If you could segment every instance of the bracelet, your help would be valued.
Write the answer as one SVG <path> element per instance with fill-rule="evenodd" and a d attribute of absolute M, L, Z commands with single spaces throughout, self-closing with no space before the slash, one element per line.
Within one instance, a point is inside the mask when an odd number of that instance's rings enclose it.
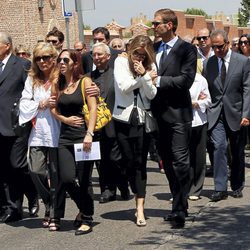
<path fill-rule="evenodd" d="M 93 137 L 94 135 L 94 133 L 90 131 L 86 131 L 86 134 L 88 134 Z"/>
<path fill-rule="evenodd" d="M 141 77 L 142 77 L 147 73 L 146 69 L 145 71 L 142 75 L 141 73 Z"/>

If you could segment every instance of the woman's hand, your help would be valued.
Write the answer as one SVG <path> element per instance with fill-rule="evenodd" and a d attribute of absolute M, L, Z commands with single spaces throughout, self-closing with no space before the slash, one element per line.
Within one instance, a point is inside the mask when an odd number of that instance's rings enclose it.
<path fill-rule="evenodd" d="M 56 106 L 56 96 L 50 96 L 49 98 L 39 102 L 39 109 L 40 109 L 44 110 L 48 108 L 52 108 Z"/>
<path fill-rule="evenodd" d="M 92 142 L 93 138 L 90 134 L 86 133 L 86 134 L 83 141 L 83 150 L 86 152 L 90 152 L 91 150 Z"/>
<path fill-rule="evenodd" d="M 154 85 L 156 85 L 156 81 L 158 76 L 156 71 L 154 70 L 152 70 L 148 72 L 152 80 Z"/>
<path fill-rule="evenodd" d="M 84 119 L 80 117 L 76 116 L 72 116 L 68 117 L 64 117 L 63 123 L 64 123 L 70 126 L 75 127 L 81 127 L 83 125 L 84 121 Z"/>
<path fill-rule="evenodd" d="M 146 71 L 141 61 L 139 62 L 140 61 L 135 61 L 134 64 L 134 68 L 135 72 L 139 75 L 143 75 L 147 72 Z"/>

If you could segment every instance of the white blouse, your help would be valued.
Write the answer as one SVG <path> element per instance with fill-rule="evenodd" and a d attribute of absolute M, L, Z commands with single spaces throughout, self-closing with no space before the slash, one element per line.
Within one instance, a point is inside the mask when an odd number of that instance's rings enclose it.
<path fill-rule="evenodd" d="M 60 123 L 52 114 L 49 108 L 43 110 L 39 109 L 39 102 L 49 98 L 51 94 L 51 85 L 47 90 L 42 86 L 37 87 L 33 90 L 32 84 L 32 80 L 28 75 L 25 85 L 20 102 L 20 107 L 19 124 L 21 125 L 35 118 L 29 139 L 29 146 L 58 147 L 58 143 L 60 131 Z"/>
<path fill-rule="evenodd" d="M 198 109 L 194 109 L 193 107 L 193 116 L 192 127 L 194 127 L 202 125 L 206 123 L 207 123 L 207 116 L 206 111 L 209 106 L 211 103 L 211 98 L 208 87 L 207 80 L 200 74 L 196 73 L 195 79 L 189 91 L 190 91 L 190 93 L 192 101 L 194 101 L 198 103 L 199 107 Z M 203 100 L 199 100 L 199 95 L 202 93 L 207 96 Z"/>

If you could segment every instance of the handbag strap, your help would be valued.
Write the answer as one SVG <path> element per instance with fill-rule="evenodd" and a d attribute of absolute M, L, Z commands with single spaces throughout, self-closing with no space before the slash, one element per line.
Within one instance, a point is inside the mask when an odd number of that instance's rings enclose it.
<path fill-rule="evenodd" d="M 144 107 L 144 111 L 150 111 L 150 109 L 146 109 L 142 98 L 140 93 L 139 91 L 139 96 L 141 100 L 143 107 Z"/>
<path fill-rule="evenodd" d="M 80 82 L 81 86 L 81 90 L 83 99 L 83 104 L 85 105 L 86 104 L 85 93 L 85 86 L 84 82 L 87 77 L 83 77 L 85 78 L 82 78 Z"/>

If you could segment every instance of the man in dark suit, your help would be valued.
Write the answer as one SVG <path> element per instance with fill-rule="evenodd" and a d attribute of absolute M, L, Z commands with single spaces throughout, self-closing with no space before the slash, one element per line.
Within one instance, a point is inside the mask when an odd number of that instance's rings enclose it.
<path fill-rule="evenodd" d="M 155 98 L 152 102 L 152 110 L 157 119 L 159 127 L 159 153 L 163 161 L 164 168 L 169 182 L 171 192 L 173 197 L 172 212 L 163 219 L 173 222 L 173 226 L 181 227 L 184 226 L 188 207 L 188 201 L 187 203 L 190 181 L 189 173 L 190 169 L 189 158 L 189 145 L 191 132 L 192 110 L 191 100 L 189 90 L 195 78 L 197 58 L 197 51 L 194 46 L 184 41 L 179 37 L 175 33 L 178 23 L 176 14 L 171 9 L 162 9 L 155 12 L 153 24 L 153 28 L 158 36 L 162 37 L 162 41 L 155 44 L 156 58 L 158 67 L 157 94 Z"/>
<path fill-rule="evenodd" d="M 101 155 L 101 159 L 98 165 L 99 179 L 101 191 L 100 203 L 105 203 L 116 199 L 116 189 L 118 186 L 121 192 L 121 197 L 125 200 L 129 198 L 128 182 L 126 180 L 124 175 L 122 175 L 121 164 L 121 155 L 117 141 L 116 136 L 114 125 L 112 120 L 98 133 L 97 133 L 100 137 Z M 111 112 L 113 111 L 114 103 L 115 99 L 114 82 L 113 68 L 109 67 L 109 62 L 111 57 L 110 52 L 110 48 L 106 44 L 101 42 L 93 45 L 93 60 L 96 66 L 96 69 L 90 73 L 90 76 L 99 88 L 100 90 L 100 96 L 104 98 L 107 105 Z"/>
<path fill-rule="evenodd" d="M 20 137 L 17 137 L 12 130 L 11 117 L 11 110 L 14 104 L 21 96 L 25 81 L 27 76 L 27 72 L 30 67 L 30 62 L 25 59 L 17 57 L 12 54 L 12 39 L 6 32 L 0 32 L 0 145 L 1 159 L 0 172 L 1 170 L 0 179 L 0 187 L 4 187 L 4 197 L 1 205 L 4 209 L 4 213 L 1 220 L 6 223 L 13 221 L 20 220 L 22 217 L 22 202 L 23 190 L 22 192 L 23 169 L 27 164 L 26 156 L 27 152 L 27 145 L 28 135 Z"/>
<path fill-rule="evenodd" d="M 104 43 L 108 45 L 109 45 L 110 39 L 110 34 L 108 30 L 104 27 L 98 27 L 92 31 L 93 36 L 93 40 L 94 44 L 100 42 Z M 96 69 L 95 63 L 94 65 L 93 62 L 93 58 L 92 51 L 91 51 L 84 53 L 82 56 L 82 62 L 83 70 L 85 74 L 92 71 Z M 110 49 L 111 55 L 109 61 L 109 66 L 112 68 L 114 68 L 114 62 L 118 54 L 122 52 L 122 51 L 112 49 L 111 47 Z"/>
<path fill-rule="evenodd" d="M 231 50 L 227 34 L 224 30 L 215 30 L 210 35 L 215 55 L 208 60 L 205 71 L 205 75 L 208 82 L 210 92 L 212 101 L 212 105 L 208 110 L 208 127 L 214 147 L 214 175 L 215 191 L 211 197 L 212 202 L 228 198 L 227 185 L 227 145 L 229 139 L 232 160 L 231 165 L 231 189 L 233 190 L 232 197 L 239 198 L 243 196 L 242 191 L 244 186 L 245 176 L 244 167 L 245 169 L 245 161 L 244 150 L 246 142 L 245 137 L 246 128 L 249 124 L 250 114 L 250 59 L 242 55 L 236 53 Z"/>

